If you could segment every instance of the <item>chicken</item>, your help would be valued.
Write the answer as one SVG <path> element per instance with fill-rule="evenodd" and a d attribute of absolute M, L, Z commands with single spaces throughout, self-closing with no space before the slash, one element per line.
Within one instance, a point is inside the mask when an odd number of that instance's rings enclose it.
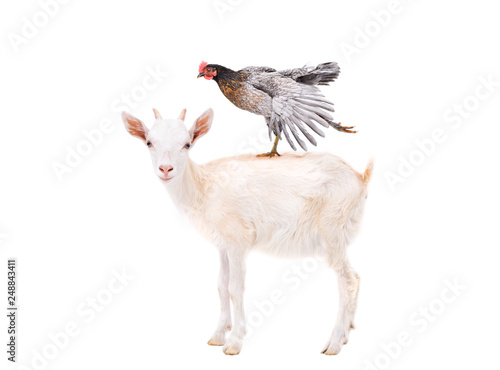
<path fill-rule="evenodd" d="M 316 126 L 315 122 L 327 128 L 331 126 L 340 131 L 351 133 L 356 133 L 352 126 L 347 127 L 333 121 L 333 117 L 326 111 L 334 112 L 333 103 L 326 99 L 315 85 L 327 85 L 338 77 L 340 70 L 336 62 L 323 63 L 315 67 L 307 66 L 300 68 L 279 71 L 268 67 L 247 67 L 236 72 L 220 65 L 201 62 L 198 77 L 216 81 L 224 96 L 239 108 L 265 117 L 269 132 L 270 140 L 275 134 L 275 140 L 271 152 L 260 155 L 272 157 L 278 155 L 277 146 L 282 132 L 293 150 L 297 148 L 288 131 L 289 130 L 298 144 L 303 150 L 307 151 L 306 144 L 299 134 L 299 130 L 311 144 L 317 145 L 316 138 L 310 134 L 309 129 L 321 137 L 326 135 Z"/>

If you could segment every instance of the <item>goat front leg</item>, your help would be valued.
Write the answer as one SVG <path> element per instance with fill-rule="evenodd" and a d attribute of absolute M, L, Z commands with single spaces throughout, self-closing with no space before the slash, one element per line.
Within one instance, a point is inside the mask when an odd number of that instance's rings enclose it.
<path fill-rule="evenodd" d="M 336 268 L 337 276 L 338 276 L 339 294 L 339 311 L 337 315 L 337 320 L 331 336 L 324 348 L 322 352 L 327 355 L 335 355 L 339 353 L 343 345 L 348 342 L 349 334 L 350 329 L 354 328 L 354 316 L 357 304 L 359 288 L 359 283 L 360 279 L 358 275 L 347 262 Z"/>
<path fill-rule="evenodd" d="M 234 324 L 233 329 L 226 343 L 223 348 L 223 352 L 227 355 L 236 355 L 240 353 L 243 339 L 246 334 L 246 324 L 243 301 L 244 291 L 245 267 L 245 254 L 243 251 L 231 249 L 233 250 L 228 250 L 228 257 L 230 274 L 229 283 L 229 293 L 233 304 L 234 316 Z"/>
<path fill-rule="evenodd" d="M 224 345 L 225 341 L 226 332 L 231 329 L 231 316 L 230 305 L 229 284 L 230 274 L 228 257 L 226 251 L 221 249 L 220 252 L 220 269 L 218 285 L 219 297 L 220 297 L 221 311 L 218 325 L 214 333 L 208 343 L 210 345 L 220 346 Z"/>

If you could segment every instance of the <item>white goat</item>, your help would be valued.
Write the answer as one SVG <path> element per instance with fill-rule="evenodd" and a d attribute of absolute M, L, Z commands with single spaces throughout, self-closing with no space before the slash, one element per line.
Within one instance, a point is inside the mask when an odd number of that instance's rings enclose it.
<path fill-rule="evenodd" d="M 286 154 L 273 158 L 259 158 L 254 155 L 243 155 L 221 159 L 202 165 L 198 165 L 189 160 L 188 152 L 198 139 L 209 131 L 213 118 L 213 111 L 209 109 L 202 114 L 188 131 L 184 125 L 185 109 L 176 120 L 164 120 L 154 109 L 156 121 L 150 130 L 138 119 L 125 112 L 121 116 L 129 133 L 141 139 L 149 148 L 155 172 L 162 181 L 176 204 L 191 220 L 199 231 L 216 245 L 220 252 L 220 270 L 219 287 L 221 310 L 219 323 L 208 345 L 224 345 L 223 350 L 228 356 L 240 353 L 246 330 L 243 300 L 246 256 L 251 249 L 257 249 L 284 256 L 322 256 L 331 268 L 337 272 L 340 293 L 339 310 L 336 325 L 323 351 L 327 355 L 337 354 L 348 339 L 349 331 L 352 327 L 358 297 L 359 277 L 348 262 L 346 249 L 359 227 L 367 192 L 367 186 L 373 165 L 370 161 L 364 174 L 360 174 L 338 157 L 325 153 Z M 232 325 L 230 306 L 230 298 L 234 308 L 234 325 L 227 341 L 225 337 Z"/>

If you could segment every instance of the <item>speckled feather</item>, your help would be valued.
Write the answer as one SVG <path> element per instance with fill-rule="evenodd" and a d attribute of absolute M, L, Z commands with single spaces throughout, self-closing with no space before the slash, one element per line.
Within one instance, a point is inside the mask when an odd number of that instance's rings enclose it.
<path fill-rule="evenodd" d="M 315 85 L 327 85 L 339 76 L 340 70 L 336 62 L 322 63 L 315 67 L 307 67 L 278 71 L 269 67 L 247 67 L 238 71 L 234 71 L 222 66 L 214 64 L 208 65 L 217 68 L 217 74 L 214 78 L 222 92 L 231 102 L 239 108 L 260 115 L 264 116 L 268 125 L 270 138 L 272 133 L 282 138 L 282 132 L 293 150 L 297 149 L 294 141 L 298 143 L 303 150 L 307 151 L 306 143 L 302 140 L 301 135 L 305 136 L 310 143 L 317 145 L 315 138 L 311 135 L 310 131 L 324 138 L 324 133 L 317 127 L 316 123 L 325 127 L 334 126 L 333 118 L 327 111 L 334 112 L 333 103 L 326 99 Z"/>

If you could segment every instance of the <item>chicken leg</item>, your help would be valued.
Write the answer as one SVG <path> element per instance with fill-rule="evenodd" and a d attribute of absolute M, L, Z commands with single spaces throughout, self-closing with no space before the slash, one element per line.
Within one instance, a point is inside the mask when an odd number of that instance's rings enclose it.
<path fill-rule="evenodd" d="M 277 152 L 278 141 L 279 143 L 279 137 L 277 136 L 276 135 L 275 140 L 273 146 L 270 152 L 257 155 L 257 157 L 267 157 L 271 158 L 276 155 L 279 156 L 281 155 Z"/>
<path fill-rule="evenodd" d="M 338 123 L 331 121 L 328 122 L 330 126 L 341 132 L 354 133 L 358 132 L 357 131 L 352 129 L 354 129 L 354 126 L 342 126 L 340 122 Z"/>

